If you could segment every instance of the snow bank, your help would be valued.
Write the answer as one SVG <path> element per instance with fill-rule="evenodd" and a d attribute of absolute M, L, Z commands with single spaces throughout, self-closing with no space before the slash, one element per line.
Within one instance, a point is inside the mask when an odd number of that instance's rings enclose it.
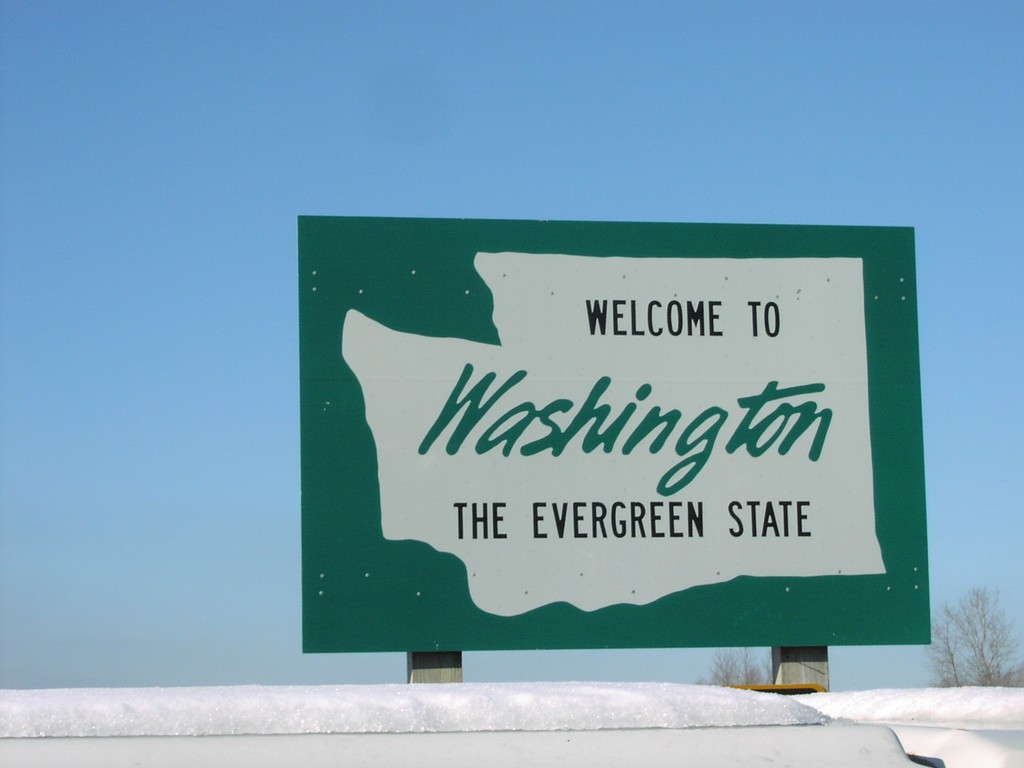
<path fill-rule="evenodd" d="M 525 683 L 513 684 L 286 686 L 247 686 L 188 688 L 0 690 L 0 737 L 231 735 L 597 730 L 604 729 L 679 729 L 718 726 L 822 725 L 830 719 L 814 708 L 791 697 L 706 686 L 646 683 Z"/>
<path fill-rule="evenodd" d="M 928 689 L 883 689 L 863 691 L 806 695 L 795 697 L 803 703 L 813 707 L 830 717 L 868 723 L 904 724 L 973 729 L 1024 730 L 1024 688 L 963 687 Z"/>

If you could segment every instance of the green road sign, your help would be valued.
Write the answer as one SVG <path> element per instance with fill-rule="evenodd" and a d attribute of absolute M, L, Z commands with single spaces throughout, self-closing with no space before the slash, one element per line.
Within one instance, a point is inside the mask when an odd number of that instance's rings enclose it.
<path fill-rule="evenodd" d="M 929 612 L 913 229 L 902 228 L 560 222 L 299 217 L 304 647 L 313 652 L 760 645 L 792 646 L 929 642 Z"/>

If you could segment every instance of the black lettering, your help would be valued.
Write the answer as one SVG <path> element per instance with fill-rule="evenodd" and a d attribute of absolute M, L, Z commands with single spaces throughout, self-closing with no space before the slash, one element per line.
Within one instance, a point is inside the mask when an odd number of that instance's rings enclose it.
<path fill-rule="evenodd" d="M 543 519 L 543 518 L 539 511 L 546 505 L 542 502 L 533 502 L 533 526 L 534 538 L 547 538 L 547 533 L 542 533 L 540 530 L 540 523 Z"/>
<path fill-rule="evenodd" d="M 464 539 L 464 513 L 467 503 L 465 502 L 455 502 L 454 507 L 458 513 L 458 539 Z"/>
<path fill-rule="evenodd" d="M 718 337 L 722 336 L 722 331 L 717 328 L 717 324 L 719 319 L 718 309 L 721 307 L 722 301 L 710 301 L 708 314 L 709 320 L 709 334 L 714 337 L 718 336 Z"/>
<path fill-rule="evenodd" d="M 729 514 L 735 522 L 735 526 L 730 527 L 729 532 L 733 537 L 739 537 L 743 535 L 744 530 L 742 521 L 737 513 L 742 509 L 742 503 L 738 501 L 731 501 L 728 507 Z"/>
<path fill-rule="evenodd" d="M 640 502 L 634 501 L 630 503 L 631 527 L 631 535 L 634 539 L 638 537 L 637 531 L 639 528 L 639 537 L 644 538 L 646 535 L 644 524 L 644 519 L 646 512 L 644 505 Z"/>
<path fill-rule="evenodd" d="M 681 502 L 673 500 L 669 502 L 669 537 L 683 537 L 684 533 L 680 530 L 677 530 L 676 526 L 680 519 L 679 510 L 681 506 Z"/>
<path fill-rule="evenodd" d="M 621 538 L 625 537 L 627 531 L 627 527 L 625 519 L 619 517 L 619 513 L 625 513 L 626 506 L 624 502 L 617 501 L 612 504 L 612 525 L 613 535 L 617 538 Z"/>
<path fill-rule="evenodd" d="M 586 502 L 578 501 L 573 503 L 573 526 L 574 538 L 587 538 L 587 534 L 581 531 L 580 527 L 583 522 L 583 516 L 582 509 L 586 506 Z"/>
<path fill-rule="evenodd" d="M 768 336 L 773 338 L 778 336 L 780 328 L 780 312 L 778 304 L 774 302 L 768 302 L 764 304 L 764 308 L 760 318 L 763 323 L 765 332 Z M 756 338 L 759 334 L 759 316 L 758 309 L 762 306 L 762 302 L 756 301 L 748 301 L 747 303 L 751 310 L 752 336 Z"/>
<path fill-rule="evenodd" d="M 811 504 L 807 501 L 796 501 L 797 509 L 797 533 L 798 537 L 809 537 L 813 534 L 808 530 L 804 530 L 804 524 L 807 518 L 807 515 L 803 509 Z"/>
<path fill-rule="evenodd" d="M 637 304 L 636 300 L 630 300 L 631 320 L 631 335 L 641 336 L 645 335 L 644 331 L 637 326 Z"/>
<path fill-rule="evenodd" d="M 648 304 L 647 319 L 647 325 L 649 333 L 653 336 L 661 336 L 663 332 L 663 327 L 655 327 L 653 317 L 655 308 L 661 308 L 662 306 L 661 302 L 657 301 L 652 301 Z"/>
<path fill-rule="evenodd" d="M 500 525 L 504 520 L 504 516 L 498 513 L 507 507 L 507 502 L 493 502 L 492 507 L 493 539 L 507 539 L 507 533 L 500 531 Z"/>
<path fill-rule="evenodd" d="M 774 302 L 769 302 L 765 305 L 764 316 L 764 320 L 765 330 L 768 336 L 773 338 L 778 336 L 780 328 L 780 314 L 778 305 Z"/>
<path fill-rule="evenodd" d="M 554 514 L 557 532 L 559 539 L 563 539 L 567 520 L 568 510 L 568 503 L 566 502 L 561 504 L 561 511 L 559 511 L 559 505 L 556 501 L 550 505 Z"/>
<path fill-rule="evenodd" d="M 783 533 L 784 537 L 789 537 L 789 509 L 791 501 L 786 500 L 778 502 L 782 510 L 783 526 Z"/>
<path fill-rule="evenodd" d="M 704 513 L 703 506 L 703 502 L 698 502 L 695 508 L 694 502 L 687 502 L 688 510 L 688 535 L 693 538 L 695 530 L 698 537 L 703 537 L 703 517 Z"/>
<path fill-rule="evenodd" d="M 694 327 L 698 327 L 700 336 L 705 336 L 705 313 L 704 302 L 700 301 L 695 305 L 691 302 L 687 300 L 687 334 L 692 336 L 694 332 Z"/>
<path fill-rule="evenodd" d="M 757 337 L 759 332 L 758 323 L 758 315 L 757 310 L 760 306 L 762 302 L 751 301 L 747 302 L 751 310 L 752 334 L 753 337 Z"/>
<path fill-rule="evenodd" d="M 677 299 L 669 302 L 667 310 L 667 325 L 669 334 L 673 336 L 678 336 L 683 333 L 684 325 L 684 318 L 682 304 Z"/>
<path fill-rule="evenodd" d="M 765 509 L 762 520 L 762 527 L 761 536 L 766 538 L 769 527 L 771 527 L 776 537 L 780 535 L 779 529 L 773 505 L 771 501 L 767 501 L 765 505 Z"/>
<path fill-rule="evenodd" d="M 487 504 L 479 505 L 475 502 L 471 504 L 472 534 L 473 539 L 482 538 L 488 538 L 488 527 Z M 478 508 L 482 505 L 482 509 Z M 480 535 L 481 531 L 482 528 L 482 535 Z"/>
<path fill-rule="evenodd" d="M 623 309 L 625 304 L 625 300 L 612 300 L 613 312 L 613 322 L 612 326 L 614 335 L 626 335 L 627 333 L 625 329 L 620 329 L 620 324 L 623 319 L 624 315 Z"/>
<path fill-rule="evenodd" d="M 605 521 L 608 511 L 604 504 L 597 502 L 593 502 L 592 506 L 593 514 L 593 521 L 592 538 L 598 538 L 598 528 L 600 528 L 600 538 L 607 539 L 607 532 L 605 528 Z"/>
<path fill-rule="evenodd" d="M 606 335 L 607 315 L 607 300 L 598 301 L 586 300 L 587 313 L 590 333 L 593 337 L 598 331 L 601 335 Z"/>
<path fill-rule="evenodd" d="M 658 510 L 665 504 L 661 501 L 652 501 L 650 504 L 650 522 L 651 538 L 664 538 L 664 532 L 660 532 L 657 527 L 659 522 L 661 521 L 661 515 Z"/>

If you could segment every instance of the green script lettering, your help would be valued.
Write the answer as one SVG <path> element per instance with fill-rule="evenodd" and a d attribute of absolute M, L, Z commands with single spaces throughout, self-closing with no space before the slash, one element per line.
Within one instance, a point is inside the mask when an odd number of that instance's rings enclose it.
<path fill-rule="evenodd" d="M 557 458 L 580 436 L 579 447 L 585 454 L 598 450 L 628 455 L 645 442 L 650 454 L 660 453 L 683 420 L 682 411 L 653 405 L 638 415 L 641 405 L 654 390 L 647 382 L 638 387 L 632 400 L 615 412 L 612 405 L 601 401 L 614 383 L 608 375 L 597 379 L 579 408 L 571 399 L 559 398 L 541 406 L 527 400 L 503 409 L 491 420 L 488 413 L 529 374 L 524 370 L 517 370 L 496 387 L 497 372 L 488 372 L 471 385 L 475 368 L 467 362 L 436 419 L 419 445 L 418 452 L 425 455 L 447 428 L 452 427 L 444 450 L 450 455 L 456 454 L 477 427 L 485 423 L 472 446 L 479 456 L 498 448 L 505 457 L 517 449 L 523 457 L 548 452 Z M 817 383 L 780 389 L 777 381 L 769 381 L 759 395 L 738 398 L 736 402 L 745 412 L 726 444 L 725 451 L 731 454 L 743 447 L 752 458 L 760 457 L 776 444 L 779 455 L 786 455 L 800 437 L 816 425 L 807 458 L 816 462 L 822 453 L 833 413 L 811 401 L 796 403 L 779 401 L 825 391 L 825 384 Z M 718 437 L 730 414 L 725 408 L 710 405 L 683 426 L 671 448 L 680 460 L 667 469 L 657 484 L 658 494 L 671 497 L 687 486 L 699 475 L 712 455 Z M 764 413 L 769 403 L 774 403 L 774 410 Z"/>

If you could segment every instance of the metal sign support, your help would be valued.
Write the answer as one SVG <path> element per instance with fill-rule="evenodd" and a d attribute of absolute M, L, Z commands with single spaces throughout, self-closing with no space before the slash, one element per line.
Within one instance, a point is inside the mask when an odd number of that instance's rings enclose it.
<path fill-rule="evenodd" d="M 829 687 L 828 646 L 810 646 L 806 647 L 772 647 L 772 667 L 775 685 L 811 684 L 819 685 L 827 691 Z"/>
<path fill-rule="evenodd" d="M 462 654 L 460 650 L 450 652 L 407 652 L 407 663 L 408 683 L 463 683 Z"/>

